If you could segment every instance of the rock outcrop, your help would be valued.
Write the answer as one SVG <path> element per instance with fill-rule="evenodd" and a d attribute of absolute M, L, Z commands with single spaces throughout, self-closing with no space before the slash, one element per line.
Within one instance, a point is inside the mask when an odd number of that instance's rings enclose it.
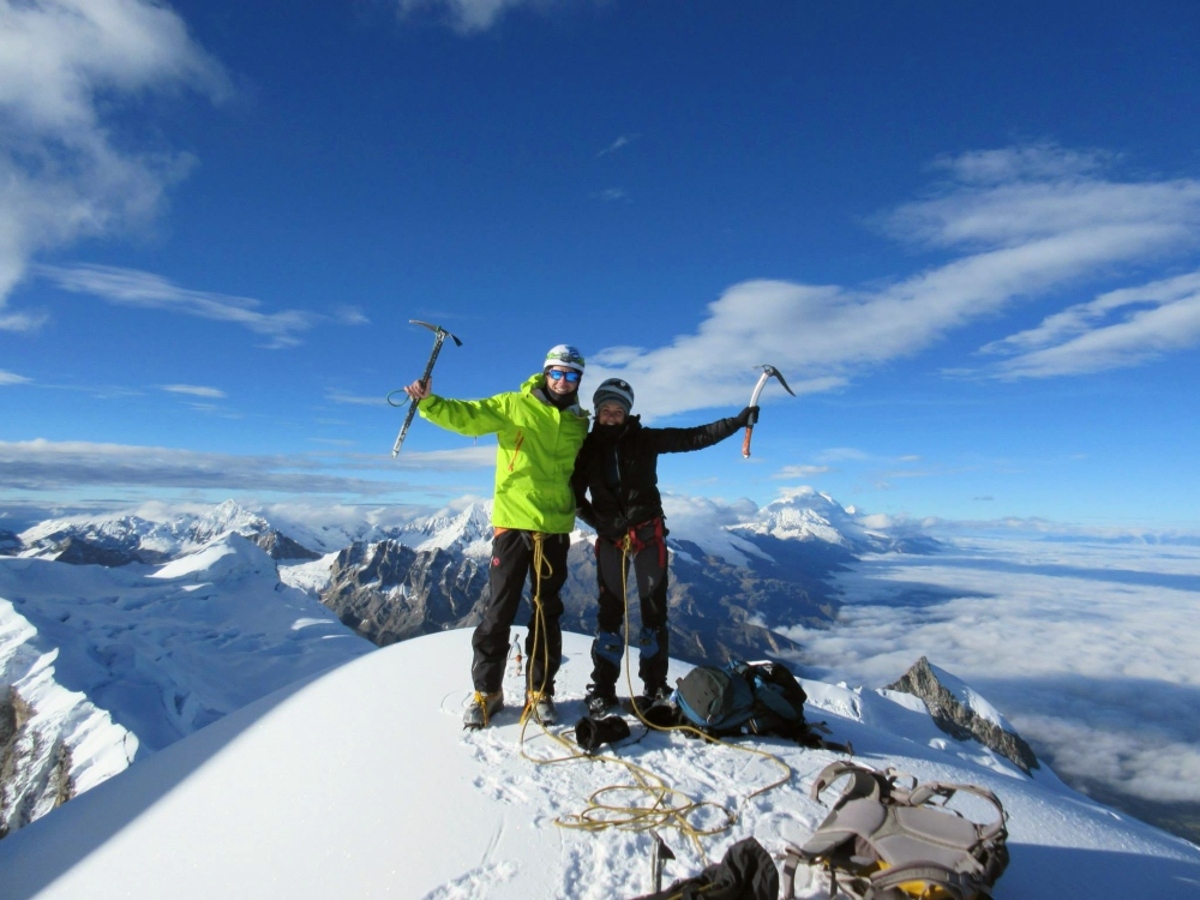
<path fill-rule="evenodd" d="M 975 740 L 1007 758 L 1027 773 L 1040 767 L 1036 755 L 1027 743 L 1014 731 L 1006 730 L 994 721 L 981 715 L 946 686 L 926 657 L 921 657 L 900 679 L 886 688 L 916 696 L 924 702 L 937 727 L 959 741 Z"/>
<path fill-rule="evenodd" d="M 478 620 L 477 608 L 488 592 L 487 569 L 476 560 L 446 549 L 418 550 L 391 539 L 372 543 L 356 542 L 340 552 L 333 563 L 329 585 L 320 593 L 320 600 L 338 615 L 341 621 L 378 646 L 383 646 L 416 636 L 475 624 Z"/>
<path fill-rule="evenodd" d="M 0 686 L 0 838 L 38 818 L 46 812 L 63 804 L 75 794 L 71 778 L 71 751 L 60 738 L 49 739 L 31 724 L 35 711 L 12 686 Z"/>

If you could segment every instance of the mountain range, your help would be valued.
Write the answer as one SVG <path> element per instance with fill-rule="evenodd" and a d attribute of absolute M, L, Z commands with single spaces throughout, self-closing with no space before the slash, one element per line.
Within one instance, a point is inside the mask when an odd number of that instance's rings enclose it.
<path fill-rule="evenodd" d="M 488 501 L 388 526 L 366 520 L 328 527 L 255 512 L 229 501 L 202 509 L 154 507 L 102 516 L 52 518 L 0 537 L 0 737 L 6 776 L 0 790 L 0 830 L 18 828 L 132 764 L 274 689 L 382 646 L 422 635 L 474 626 L 486 597 L 491 531 Z M 801 648 L 772 630 L 777 625 L 829 623 L 839 602 L 825 578 L 863 553 L 932 551 L 937 543 L 917 533 L 890 533 L 816 491 L 805 491 L 764 508 L 753 519 L 718 527 L 690 522 L 670 534 L 672 657 L 696 663 L 799 652 Z M 573 533 L 563 627 L 586 635 L 594 629 L 595 566 L 590 533 Z M 637 629 L 637 603 L 633 603 L 630 629 Z"/>

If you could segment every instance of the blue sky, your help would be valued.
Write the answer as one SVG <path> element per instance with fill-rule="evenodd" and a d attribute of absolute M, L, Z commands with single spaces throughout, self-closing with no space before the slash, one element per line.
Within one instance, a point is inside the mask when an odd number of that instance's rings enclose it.
<path fill-rule="evenodd" d="M 678 495 L 763 504 L 805 483 L 869 512 L 978 522 L 1047 520 L 1083 527 L 1199 530 L 1197 356 L 1200 327 L 1200 9 L 1193 2 L 853 2 L 669 3 L 658 0 L 429 0 L 281 3 L 0 0 L 0 488 L 9 503 L 82 505 L 160 499 L 428 505 L 490 491 L 492 449 L 416 422 L 397 461 L 389 453 L 403 415 L 382 398 L 422 372 L 433 338 L 409 319 L 439 323 L 464 341 L 444 349 L 434 378 L 437 392 L 468 399 L 516 388 L 557 342 L 576 343 L 589 358 L 584 397 L 607 375 L 629 378 L 646 423 L 688 426 L 738 412 L 763 362 L 778 367 L 798 396 L 768 386 L 749 461 L 734 442 L 661 462 L 663 486 Z"/>

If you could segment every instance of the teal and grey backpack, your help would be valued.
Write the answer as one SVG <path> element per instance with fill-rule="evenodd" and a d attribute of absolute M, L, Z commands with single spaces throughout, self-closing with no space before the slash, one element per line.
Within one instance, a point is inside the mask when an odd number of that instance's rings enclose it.
<path fill-rule="evenodd" d="M 746 734 L 772 734 L 796 738 L 808 732 L 804 717 L 805 691 L 785 667 L 773 662 L 750 663 L 733 661 L 722 667 L 698 666 L 678 680 L 674 699 L 686 723 L 708 735 L 716 737 Z"/>
<path fill-rule="evenodd" d="M 890 768 L 882 772 L 841 760 L 826 767 L 815 780 L 810 795 L 818 801 L 822 792 L 844 776 L 850 779 L 827 818 L 802 847 L 790 847 L 783 866 L 783 898 L 794 898 L 795 874 L 801 865 L 827 870 L 830 879 L 830 898 L 843 894 L 856 900 L 976 900 L 991 898 L 991 889 L 1008 864 L 1006 815 L 998 798 L 990 790 L 972 785 L 934 782 L 920 784 Z M 946 805 L 957 792 L 973 793 L 995 808 L 996 820 L 979 824 Z"/>

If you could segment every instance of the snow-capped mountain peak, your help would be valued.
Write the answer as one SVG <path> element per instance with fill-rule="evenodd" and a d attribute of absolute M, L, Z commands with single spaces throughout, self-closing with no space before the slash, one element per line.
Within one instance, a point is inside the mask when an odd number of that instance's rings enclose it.
<path fill-rule="evenodd" d="M 844 507 L 827 494 L 805 486 L 786 491 L 783 497 L 764 506 L 748 520 L 729 527 L 733 531 L 749 535 L 762 535 L 785 540 L 820 541 L 858 553 L 895 551 L 908 552 L 924 552 L 937 543 L 933 540 L 880 516 L 864 517 L 852 506 Z"/>
<path fill-rule="evenodd" d="M 490 501 L 474 501 L 460 511 L 443 510 L 429 517 L 415 521 L 399 530 L 398 538 L 406 543 L 411 543 L 414 549 L 421 551 L 457 547 L 468 556 L 488 555 L 493 534 L 491 519 L 492 505 Z"/>
<path fill-rule="evenodd" d="M 191 580 L 222 583 L 249 576 L 269 575 L 274 578 L 276 564 L 263 550 L 240 534 L 229 530 L 196 549 L 165 564 L 149 575 L 150 578 L 173 580 Z"/>
<path fill-rule="evenodd" d="M 244 536 L 264 533 L 271 528 L 270 524 L 261 516 L 246 509 L 232 500 L 226 500 L 210 510 L 196 517 L 187 527 L 189 542 L 193 544 L 204 544 L 217 537 L 232 533 Z"/>
<path fill-rule="evenodd" d="M 22 545 L 19 555 L 53 559 L 79 564 L 123 565 L 130 562 L 157 563 L 191 552 L 227 534 L 238 534 L 257 543 L 277 558 L 314 558 L 317 554 L 281 534 L 261 515 L 246 509 L 234 501 L 228 500 L 213 507 L 168 507 L 158 504 L 148 504 L 134 511 L 99 517 L 78 516 L 47 520 L 20 534 Z"/>

